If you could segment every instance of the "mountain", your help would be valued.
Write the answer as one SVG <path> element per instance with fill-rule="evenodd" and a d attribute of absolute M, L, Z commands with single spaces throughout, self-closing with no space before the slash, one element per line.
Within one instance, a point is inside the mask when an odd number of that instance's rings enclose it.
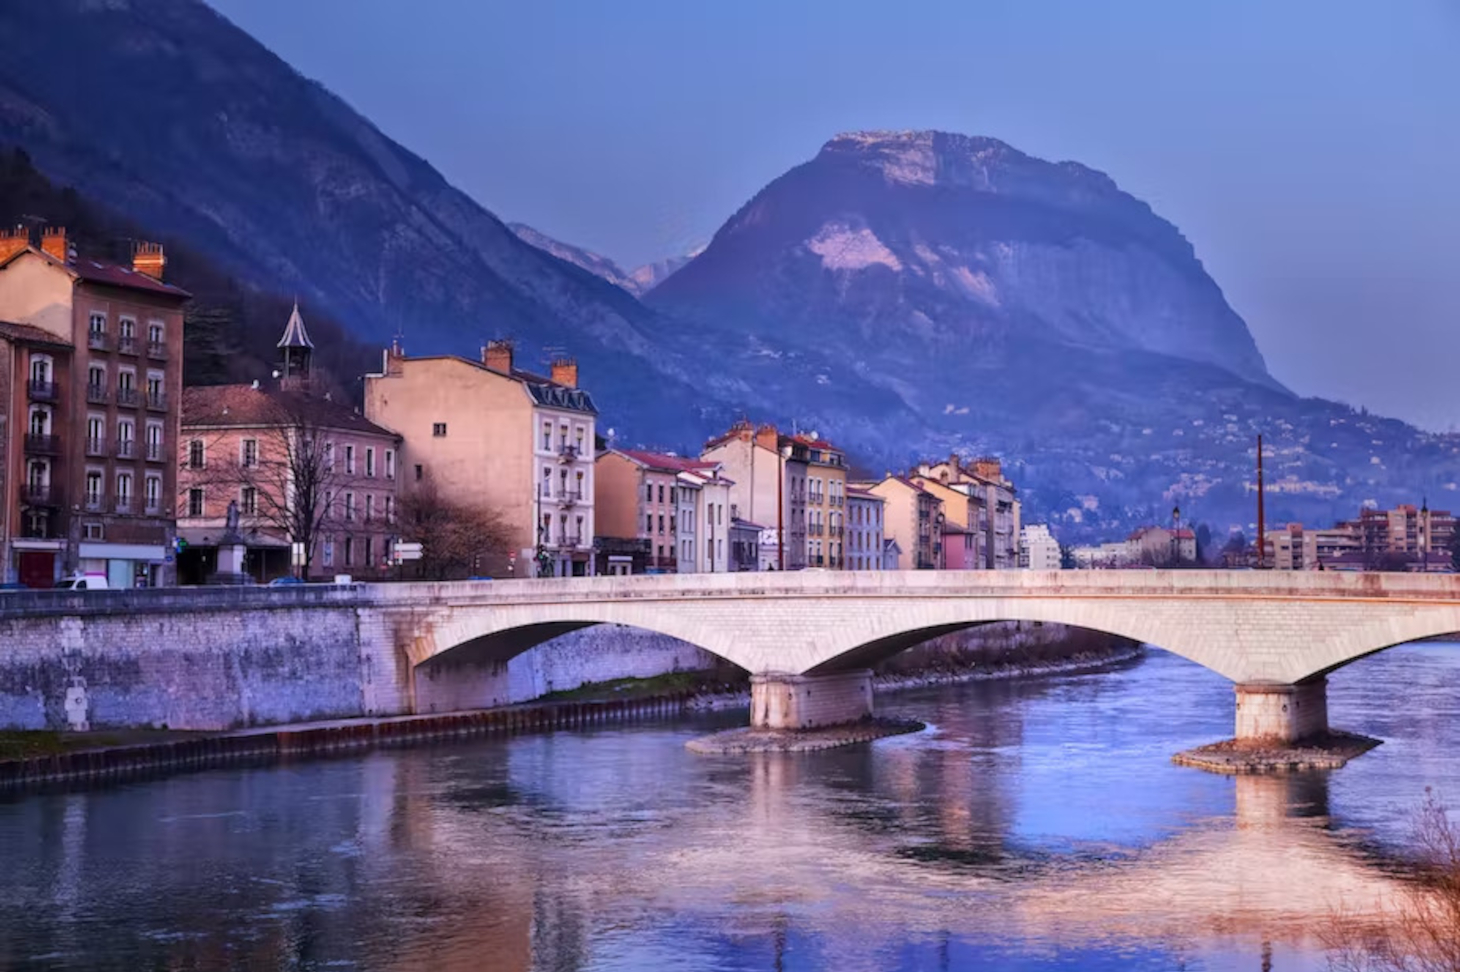
<path fill-rule="evenodd" d="M 49 0 L 43 3 L 0 3 L 0 30 L 6 55 L 0 62 L 0 143 L 21 146 L 48 177 L 158 234 L 184 239 L 241 282 L 292 295 L 350 325 L 358 337 L 380 346 L 400 332 L 409 352 L 473 354 L 485 338 L 517 337 L 522 361 L 533 364 L 556 347 L 578 355 L 600 398 L 657 416 L 654 432 L 693 442 L 702 422 L 724 417 L 705 404 L 690 378 L 698 365 L 680 360 L 659 338 L 670 326 L 623 291 L 522 241 L 492 214 L 450 185 L 428 164 L 388 138 L 339 98 L 297 72 L 199 0 Z"/>
<path fill-rule="evenodd" d="M 994 139 L 935 132 L 857 132 L 836 136 L 812 159 L 771 182 L 720 228 L 705 251 L 646 296 L 650 306 L 693 323 L 700 340 L 714 349 L 722 371 L 765 388 L 780 413 L 802 416 L 889 463 L 920 454 L 991 452 L 1009 457 L 1033 515 L 1066 525 L 1070 534 L 1106 534 L 1140 520 L 1166 520 L 1173 503 L 1222 526 L 1250 523 L 1256 433 L 1268 435 L 1272 522 L 1351 515 L 1362 501 L 1417 501 L 1423 489 L 1452 495 L 1459 475 L 1454 442 L 1334 403 L 1296 398 L 1270 375 L 1251 335 L 1177 229 L 1102 173 L 1072 162 L 1046 163 Z M 922 425 L 907 435 L 906 415 Z"/>
<path fill-rule="evenodd" d="M 561 241 L 520 222 L 506 224 L 523 241 L 558 258 L 581 268 L 640 298 L 685 265 L 704 248 L 699 248 L 686 255 L 649 263 L 627 272 L 611 259 L 578 246 Z"/>

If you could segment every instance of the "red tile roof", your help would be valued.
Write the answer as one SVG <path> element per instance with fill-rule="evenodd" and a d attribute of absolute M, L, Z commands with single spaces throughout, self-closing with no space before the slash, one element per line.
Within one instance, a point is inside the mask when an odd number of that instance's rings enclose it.
<path fill-rule="evenodd" d="M 70 348 L 74 346 L 71 341 L 35 326 L 24 324 L 0 321 L 0 334 L 11 339 L 34 344 L 43 344 L 58 347 Z"/>
<path fill-rule="evenodd" d="M 715 468 L 718 463 L 642 450 L 615 450 L 641 465 L 660 471 L 673 472 L 692 471 Z"/>
<path fill-rule="evenodd" d="M 130 268 L 85 258 L 81 258 L 68 262 L 61 261 L 40 249 L 33 246 L 17 251 L 4 261 L 0 261 L 0 266 L 7 265 L 22 254 L 33 254 L 56 266 L 62 267 L 79 279 L 87 282 L 166 295 L 183 300 L 192 297 L 189 292 L 135 271 Z"/>
<path fill-rule="evenodd" d="M 181 422 L 183 427 L 260 427 L 291 423 L 296 420 L 318 427 L 396 437 L 395 433 L 371 422 L 352 407 L 320 397 L 303 393 L 249 385 L 185 386 L 182 397 Z"/>

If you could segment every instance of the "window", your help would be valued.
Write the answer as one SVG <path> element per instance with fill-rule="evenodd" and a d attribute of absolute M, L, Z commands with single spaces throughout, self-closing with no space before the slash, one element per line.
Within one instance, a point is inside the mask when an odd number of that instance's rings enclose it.
<path fill-rule="evenodd" d="M 542 430 L 542 449 L 551 451 L 552 439 L 552 423 L 549 421 L 543 423 Z"/>
<path fill-rule="evenodd" d="M 88 416 L 87 425 L 87 437 L 86 450 L 89 455 L 105 455 L 106 424 L 104 416 Z"/>
<path fill-rule="evenodd" d="M 658 515 L 658 533 L 663 534 L 665 531 L 665 517 L 662 513 Z"/>
<path fill-rule="evenodd" d="M 51 372 L 51 359 L 43 355 L 33 355 L 30 360 L 30 380 L 33 384 L 42 385 L 49 383 Z"/>
<path fill-rule="evenodd" d="M 327 540 L 322 543 L 322 555 L 323 567 L 334 567 L 334 546 L 333 541 Z"/>
<path fill-rule="evenodd" d="M 384 452 L 384 474 L 387 479 L 395 479 L 395 451 L 387 448 Z"/>
<path fill-rule="evenodd" d="M 346 537 L 344 540 L 343 565 L 348 567 L 353 565 L 354 557 L 354 546 L 352 537 Z"/>
<path fill-rule="evenodd" d="M 653 532 L 653 514 L 646 514 L 645 530 L 646 534 Z"/>
<path fill-rule="evenodd" d="M 414 477 L 416 481 L 421 481 L 423 478 L 423 466 L 420 464 L 415 464 L 414 469 Z"/>
<path fill-rule="evenodd" d="M 83 539 L 88 540 L 99 541 L 104 539 L 104 528 L 102 522 L 87 522 L 83 524 Z"/>
<path fill-rule="evenodd" d="M 119 337 L 123 339 L 132 339 L 135 335 L 136 323 L 134 319 L 129 317 L 121 317 L 119 320 Z"/>
<path fill-rule="evenodd" d="M 364 565 L 368 567 L 372 565 L 374 560 L 373 551 L 373 538 L 367 537 L 364 542 Z"/>
<path fill-rule="evenodd" d="M 665 493 L 664 486 L 661 482 L 658 487 L 658 502 L 662 504 L 665 502 Z"/>
<path fill-rule="evenodd" d="M 352 476 L 356 473 L 355 450 L 354 445 L 345 445 L 345 456 L 346 474 Z"/>
<path fill-rule="evenodd" d="M 116 488 L 116 504 L 119 511 L 131 505 L 133 475 L 128 472 L 117 473 Z"/>
<path fill-rule="evenodd" d="M 254 467 L 258 465 L 258 440 L 251 438 L 242 440 L 241 460 L 244 467 Z"/>
<path fill-rule="evenodd" d="M 677 504 L 678 500 L 678 492 L 677 487 L 671 485 L 669 492 L 669 500 L 671 504 Z"/>
<path fill-rule="evenodd" d="M 560 425 L 559 436 L 559 452 L 565 451 L 567 446 L 568 428 L 566 424 Z"/>
<path fill-rule="evenodd" d="M 389 524 L 395 524 L 395 513 L 393 501 L 393 497 L 388 495 L 383 498 L 385 521 Z"/>
<path fill-rule="evenodd" d="M 86 473 L 85 486 L 86 505 L 94 509 L 101 505 L 103 488 L 102 483 L 103 477 L 101 472 L 97 470 L 91 470 Z"/>
<path fill-rule="evenodd" d="M 105 314 L 97 313 L 90 314 L 89 329 L 89 333 L 93 335 L 105 335 L 107 328 L 107 320 Z"/>
<path fill-rule="evenodd" d="M 144 496 L 146 508 L 150 511 L 156 511 L 160 508 L 161 479 L 155 476 L 148 476 L 145 481 L 145 492 Z"/>
<path fill-rule="evenodd" d="M 196 439 L 189 441 L 189 459 L 188 464 L 190 468 L 203 468 L 205 461 L 204 445 L 201 440 Z"/>
<path fill-rule="evenodd" d="M 29 431 L 32 436 L 43 436 L 49 434 L 50 422 L 50 411 L 45 408 L 33 408 L 30 414 L 30 424 Z"/>
<path fill-rule="evenodd" d="M 576 542 L 581 542 L 583 535 L 583 526 L 584 520 L 583 516 L 580 515 L 576 517 L 576 527 L 574 537 Z"/>
<path fill-rule="evenodd" d="M 88 370 L 88 395 L 103 394 L 107 385 L 106 370 L 103 366 L 91 365 Z"/>
<path fill-rule="evenodd" d="M 374 517 L 375 496 L 367 494 L 365 498 L 364 515 L 365 522 L 370 522 Z M 367 562 L 371 559 L 367 555 Z"/>
<path fill-rule="evenodd" d="M 133 422 L 124 420 L 118 423 L 117 457 L 122 458 L 131 458 L 135 455 L 134 442 L 135 437 L 134 433 L 135 427 Z"/>
<path fill-rule="evenodd" d="M 257 511 L 257 491 L 255 487 L 249 486 L 244 486 L 240 492 L 240 512 L 249 515 L 254 515 Z"/>
<path fill-rule="evenodd" d="M 365 451 L 365 474 L 368 478 L 376 476 L 375 461 L 375 449 L 371 447 L 367 447 Z"/>
<path fill-rule="evenodd" d="M 124 370 L 118 372 L 118 387 L 119 391 L 128 392 L 133 391 L 135 386 L 135 372 L 128 370 Z"/>
<path fill-rule="evenodd" d="M 646 502 L 653 503 L 653 484 L 646 484 L 645 488 L 646 492 Z"/>
<path fill-rule="evenodd" d="M 199 517 L 203 516 L 204 510 L 204 491 L 200 488 L 191 488 L 188 494 L 188 515 L 191 517 Z"/>
<path fill-rule="evenodd" d="M 433 437 L 445 437 L 447 434 L 447 423 L 441 422 L 433 423 Z"/>
<path fill-rule="evenodd" d="M 155 424 L 149 424 L 147 428 L 147 452 L 146 459 L 159 462 L 162 458 L 162 426 Z"/>
<path fill-rule="evenodd" d="M 150 345 L 158 346 L 164 343 L 164 331 L 162 322 L 158 321 L 150 321 L 148 328 L 148 341 Z"/>
<path fill-rule="evenodd" d="M 542 523 L 540 529 L 539 541 L 543 543 L 549 542 L 551 531 L 551 514 L 544 514 L 542 518 Z"/>
<path fill-rule="evenodd" d="M 155 372 L 149 372 L 147 376 L 147 394 L 150 402 L 154 404 L 162 404 L 163 400 L 163 377 L 161 373 Z"/>
<path fill-rule="evenodd" d="M 333 471 L 335 464 L 335 447 L 333 442 L 327 442 L 324 445 L 323 464 L 325 471 Z"/>
<path fill-rule="evenodd" d="M 579 453 L 582 453 L 583 449 L 585 431 L 583 427 L 580 426 L 575 429 L 575 440 L 576 448 Z"/>
<path fill-rule="evenodd" d="M 355 518 L 355 494 L 352 492 L 346 492 L 344 500 L 344 512 L 346 521 L 353 521 Z M 347 552 L 346 559 L 348 565 L 349 558 Z"/>

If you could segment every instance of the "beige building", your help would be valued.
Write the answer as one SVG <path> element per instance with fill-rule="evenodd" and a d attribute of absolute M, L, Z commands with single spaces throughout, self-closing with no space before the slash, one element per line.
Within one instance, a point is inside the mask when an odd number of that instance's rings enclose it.
<path fill-rule="evenodd" d="M 847 473 L 844 453 L 814 432 L 806 434 L 782 437 L 784 442 L 804 448 L 807 465 L 805 516 L 807 532 L 806 562 L 808 566 L 846 570 L 846 499 Z"/>
<path fill-rule="evenodd" d="M 721 475 L 719 463 L 641 450 L 611 450 L 600 453 L 596 461 L 598 537 L 639 541 L 648 548 L 647 569 L 683 572 L 726 572 L 729 568 L 730 480 Z"/>
<path fill-rule="evenodd" d="M 572 359 L 555 360 L 547 377 L 515 368 L 511 343 L 493 340 L 484 348 L 480 362 L 456 356 L 407 357 L 398 346 L 386 352 L 384 372 L 366 376 L 366 418 L 401 435 L 404 490 L 429 477 L 444 499 L 489 508 L 501 516 L 511 535 L 508 557 L 484 556 L 483 570 L 497 576 L 581 576 L 593 574 L 593 539 L 595 535 L 595 406 L 590 395 L 577 387 L 578 367 Z"/>
<path fill-rule="evenodd" d="M 177 559 L 181 583 L 205 584 L 219 570 L 219 547 L 231 544 L 226 529 L 230 505 L 236 510 L 239 537 L 247 553 L 242 573 L 261 583 L 283 575 L 317 578 L 345 574 L 371 579 L 387 576 L 393 543 L 399 538 L 398 508 L 400 436 L 367 420 L 358 410 L 316 392 L 312 378 L 313 345 L 296 304 L 278 344 L 281 355 L 279 378 L 247 385 L 197 386 L 184 389 L 182 399 L 183 462 L 178 486 L 179 534 L 188 544 Z"/>
<path fill-rule="evenodd" d="M 947 460 L 935 463 L 920 463 L 911 477 L 918 481 L 936 481 L 967 495 L 970 501 L 969 510 L 949 515 L 980 534 L 977 545 L 977 554 L 984 569 L 1012 569 L 1018 567 L 1018 542 L 1020 530 L 1020 506 L 1014 485 L 1003 476 L 1000 460 L 983 456 L 965 464 L 956 454 Z"/>
<path fill-rule="evenodd" d="M 759 523 L 765 527 L 760 546 L 761 562 L 766 569 L 799 570 L 807 566 L 807 501 L 810 470 L 810 450 L 792 437 L 780 435 L 774 426 L 765 424 L 756 429 L 746 420 L 732 426 L 726 433 L 707 442 L 701 454 L 703 460 L 718 463 L 724 475 L 732 481 L 730 493 L 733 518 Z"/>
<path fill-rule="evenodd" d="M 941 501 L 932 493 L 905 477 L 889 475 L 880 482 L 869 484 L 853 484 L 882 498 L 884 502 L 884 537 L 895 542 L 898 553 L 896 570 L 939 569 L 942 564 L 942 529 L 945 518 Z"/>
<path fill-rule="evenodd" d="M 166 260 L 160 245 L 138 243 L 131 267 L 103 263 L 74 253 L 63 229 L 45 230 L 38 248 L 24 229 L 0 234 L 0 492 L 0 543 L 5 579 L 45 588 L 72 571 L 106 573 L 110 587 L 154 586 L 174 583 L 173 556 L 182 356 L 183 305 L 189 294 L 163 281 Z"/>

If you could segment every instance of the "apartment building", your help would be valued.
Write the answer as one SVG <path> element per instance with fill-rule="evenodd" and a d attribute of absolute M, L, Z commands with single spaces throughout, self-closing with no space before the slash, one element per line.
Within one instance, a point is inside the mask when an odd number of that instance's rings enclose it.
<path fill-rule="evenodd" d="M 1000 460 L 990 457 L 981 457 L 966 463 L 955 454 L 945 461 L 919 464 L 909 478 L 938 482 L 965 494 L 970 497 L 970 509 L 962 519 L 963 524 L 982 533 L 979 543 L 979 556 L 985 569 L 1012 569 L 1018 566 L 1018 540 L 1020 529 L 1020 505 L 1015 487 L 1004 477 Z"/>
<path fill-rule="evenodd" d="M 365 415 L 371 421 L 401 435 L 404 492 L 429 479 L 443 500 L 495 511 L 509 532 L 509 551 L 482 550 L 480 570 L 495 576 L 582 576 L 594 574 L 596 408 L 590 394 L 578 387 L 578 365 L 568 357 L 552 361 L 548 376 L 516 368 L 511 342 L 489 341 L 478 361 L 452 355 L 408 357 L 398 343 L 386 352 L 383 372 L 366 376 Z"/>
<path fill-rule="evenodd" d="M 752 426 L 748 421 L 739 421 L 726 432 L 706 443 L 700 455 L 701 460 L 718 463 L 724 475 L 731 480 L 730 502 L 736 516 L 766 526 L 759 545 L 761 563 L 766 569 L 795 570 L 807 567 L 807 497 L 811 463 L 809 446 L 793 437 L 781 435 L 773 425 Z"/>
<path fill-rule="evenodd" d="M 866 489 L 848 485 L 846 489 L 846 570 L 883 570 L 884 535 L 883 527 L 885 499 Z"/>
<path fill-rule="evenodd" d="M 179 579 L 184 583 L 205 584 L 218 570 L 220 545 L 245 546 L 244 574 L 261 583 L 280 576 L 322 577 L 344 574 L 370 579 L 386 576 L 393 543 L 401 537 L 398 519 L 400 436 L 366 419 L 358 410 L 317 391 L 313 379 L 314 346 L 296 304 L 281 336 L 278 377 L 245 385 L 197 386 L 182 390 L 181 427 L 185 451 L 178 486 L 178 532 L 188 546 L 178 554 Z M 230 506 L 237 512 L 237 537 L 226 535 Z"/>
<path fill-rule="evenodd" d="M 1439 572 L 1451 570 L 1451 548 L 1456 528 L 1454 516 L 1447 510 L 1431 510 L 1425 503 L 1418 508 L 1405 504 L 1390 510 L 1363 509 L 1358 518 L 1340 523 L 1331 528 L 1306 528 L 1296 523 L 1266 533 L 1264 537 L 1264 564 L 1272 569 L 1293 570 L 1382 570 Z"/>
<path fill-rule="evenodd" d="M 942 531 L 946 520 L 941 501 L 932 493 L 906 477 L 889 475 L 878 483 L 855 483 L 856 487 L 878 495 L 884 502 L 884 537 L 894 541 L 897 549 L 896 570 L 939 569 L 942 565 Z"/>
<path fill-rule="evenodd" d="M 682 572 L 724 572 L 729 570 L 730 480 L 722 475 L 719 463 L 642 450 L 608 450 L 596 458 L 598 538 L 618 540 L 637 539 L 650 545 L 646 569 Z"/>
<path fill-rule="evenodd" d="M 734 519 L 731 513 L 730 493 L 733 483 L 722 476 L 716 464 L 700 463 L 679 473 L 677 478 L 680 501 L 680 542 L 685 563 L 694 572 L 724 573 L 730 570 L 731 536 Z"/>
<path fill-rule="evenodd" d="M 1019 547 L 1019 565 L 1020 569 L 1041 570 L 1059 570 L 1062 566 L 1061 548 L 1058 541 L 1045 524 L 1029 524 L 1021 527 Z"/>
<path fill-rule="evenodd" d="M 807 463 L 806 498 L 807 566 L 846 570 L 846 497 L 847 475 L 845 453 L 814 432 L 784 438 L 788 442 L 804 448 Z"/>
<path fill-rule="evenodd" d="M 139 242 L 129 267 L 76 255 L 64 229 L 45 229 L 37 247 L 27 229 L 0 232 L 0 447 L 0 550 L 6 580 L 46 588 L 71 571 L 103 572 L 113 588 L 173 584 L 179 395 L 182 382 L 183 305 L 190 295 L 163 280 L 166 262 L 162 246 Z"/>

